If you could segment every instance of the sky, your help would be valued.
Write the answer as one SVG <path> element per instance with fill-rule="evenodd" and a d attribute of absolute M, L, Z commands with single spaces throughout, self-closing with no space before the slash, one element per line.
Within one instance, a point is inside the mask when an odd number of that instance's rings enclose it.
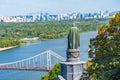
<path fill-rule="evenodd" d="M 90 13 L 94 12 L 105 11 L 105 10 L 112 11 L 117 11 L 119 10 L 120 12 L 120 0 L 1 0 L 0 3 L 0 16 L 5 16 L 20 15 L 31 13 L 46 12 L 59 14 L 57 13 L 67 13 L 78 12 L 85 13 L 92 12 Z"/>

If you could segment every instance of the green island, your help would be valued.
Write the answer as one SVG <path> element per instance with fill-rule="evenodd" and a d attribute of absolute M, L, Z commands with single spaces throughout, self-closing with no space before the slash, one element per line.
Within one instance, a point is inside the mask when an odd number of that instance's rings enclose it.
<path fill-rule="evenodd" d="M 85 73 L 82 73 L 81 79 L 79 80 L 120 80 L 120 13 L 117 13 L 115 16 L 115 18 L 111 18 L 108 25 L 104 25 L 100 28 L 98 30 L 98 35 L 94 38 L 90 39 L 90 44 L 89 46 L 90 50 L 88 52 L 89 58 L 91 58 L 91 60 L 87 61 L 87 68 Z M 39 79 L 41 80 L 55 80 L 53 79 L 58 78 L 58 76 L 60 73 L 60 65 L 59 63 L 55 65 L 52 71 L 51 71 L 47 74 L 44 76 Z M 87 71 L 87 75 L 86 73 Z"/>
<path fill-rule="evenodd" d="M 87 20 L 79 20 L 75 21 L 77 20 L 61 21 L 52 21 L 38 22 L 22 23 L 0 23 L 0 49 L 3 48 L 14 46 L 19 46 L 24 45 L 24 41 L 20 40 L 26 38 L 30 39 L 29 38 L 39 37 L 39 40 L 46 40 L 62 38 L 66 37 L 68 33 L 69 28 L 73 25 L 73 22 L 77 22 L 76 26 L 79 28 L 79 32 L 82 33 L 90 31 L 94 31 L 98 29 L 99 27 L 100 29 L 100 26 L 104 24 L 108 24 L 109 19 L 89 19 Z"/>

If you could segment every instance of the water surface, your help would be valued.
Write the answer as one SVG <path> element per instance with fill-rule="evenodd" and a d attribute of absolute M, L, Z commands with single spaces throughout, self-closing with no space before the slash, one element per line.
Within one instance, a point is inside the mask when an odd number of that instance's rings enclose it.
<path fill-rule="evenodd" d="M 34 43 L 30 43 L 26 46 L 24 46 L 13 49 L 1 52 L 0 53 L 0 63 L 2 63 L 14 61 L 23 59 L 34 56 L 35 55 L 47 50 L 52 50 L 60 55 L 64 57 L 66 57 L 67 41 L 67 39 L 65 38 L 61 39 L 52 40 L 44 41 L 39 41 Z M 40 71 L 28 71 L 12 70 L 0 70 L 0 80 L 40 80 L 40 77 L 46 74 L 46 72 Z M 85 33 L 80 35 L 80 60 L 85 61 L 87 61 L 89 59 L 88 56 L 88 47 L 90 38 L 92 38 L 96 36 L 97 35 L 97 31 L 93 32 L 91 32 Z"/>

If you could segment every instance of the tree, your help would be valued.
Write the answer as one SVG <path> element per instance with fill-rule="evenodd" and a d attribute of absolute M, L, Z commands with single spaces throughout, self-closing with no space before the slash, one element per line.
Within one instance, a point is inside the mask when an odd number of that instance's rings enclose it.
<path fill-rule="evenodd" d="M 88 67 L 88 71 L 91 76 L 96 80 L 119 80 L 120 78 L 120 13 L 117 13 L 115 16 L 115 18 L 112 18 L 109 23 L 111 25 L 109 26 L 105 26 L 105 25 L 99 29 L 98 34 L 94 39 L 93 37 L 90 41 L 90 43 L 89 48 L 90 46 L 89 55 L 90 59 L 91 57 L 90 63 L 91 63 Z"/>
<path fill-rule="evenodd" d="M 58 77 L 58 76 L 60 73 L 60 64 L 58 63 L 56 64 L 55 65 L 52 71 L 51 71 L 47 74 L 45 76 L 41 77 L 41 80 L 53 80 Z"/>

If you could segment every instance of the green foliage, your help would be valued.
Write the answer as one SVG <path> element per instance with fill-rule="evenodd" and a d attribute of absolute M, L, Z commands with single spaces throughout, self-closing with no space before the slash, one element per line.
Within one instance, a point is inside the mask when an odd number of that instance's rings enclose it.
<path fill-rule="evenodd" d="M 15 39 L 15 41 L 23 38 L 28 38 L 39 37 L 40 39 L 41 40 L 54 39 L 66 37 L 68 33 L 69 29 L 73 24 L 74 20 L 72 21 L 54 21 L 40 22 L 24 23 L 0 23 L 0 39 L 1 39 L 0 41 L 2 40 L 11 39 L 9 38 Z M 88 21 L 84 20 L 78 21 L 77 26 L 79 28 L 79 32 L 84 32 L 96 30 L 103 24 L 108 22 L 108 20 L 104 19 L 106 20 L 96 20 L 92 19 L 94 20 L 90 19 L 92 20 L 86 20 Z M 3 44 L 0 44 L 3 46 L 7 44 L 5 43 L 3 42 L 5 41 L 0 42 Z M 9 46 L 9 41 L 8 44 L 7 45 Z M 10 41 L 10 42 L 12 41 L 8 40 Z"/>
<path fill-rule="evenodd" d="M 0 38 L 0 48 L 2 48 L 10 46 L 14 46 L 19 45 L 20 42 L 17 40 L 13 38 Z"/>
<path fill-rule="evenodd" d="M 40 80 L 54 80 L 54 78 L 57 78 L 60 73 L 60 64 L 56 64 L 53 69 L 53 70 L 49 72 L 49 73 L 42 77 L 41 78 Z"/>
<path fill-rule="evenodd" d="M 119 80 L 120 78 L 120 13 L 117 13 L 115 17 L 110 20 L 110 26 L 105 26 L 105 25 L 99 29 L 98 33 L 100 33 L 96 36 L 97 37 L 90 40 L 90 43 L 89 48 L 90 46 L 89 57 L 91 58 L 88 69 L 89 72 L 95 80 Z"/>

